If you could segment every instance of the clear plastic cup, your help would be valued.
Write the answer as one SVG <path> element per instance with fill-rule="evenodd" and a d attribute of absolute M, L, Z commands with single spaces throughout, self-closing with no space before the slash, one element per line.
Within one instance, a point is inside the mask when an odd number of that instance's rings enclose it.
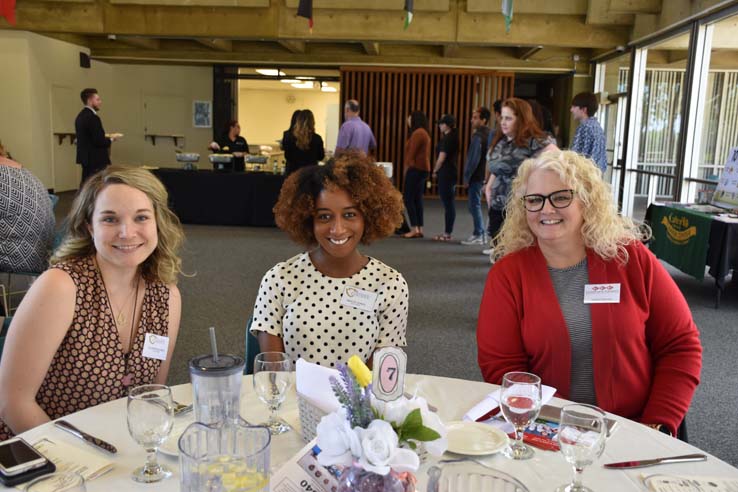
<path fill-rule="evenodd" d="M 197 356 L 190 360 L 189 367 L 193 393 L 193 406 L 195 421 L 207 424 L 216 424 L 222 422 L 236 422 L 239 418 L 241 385 L 245 362 L 242 357 L 228 354 L 219 354 L 216 361 L 212 354 Z"/>

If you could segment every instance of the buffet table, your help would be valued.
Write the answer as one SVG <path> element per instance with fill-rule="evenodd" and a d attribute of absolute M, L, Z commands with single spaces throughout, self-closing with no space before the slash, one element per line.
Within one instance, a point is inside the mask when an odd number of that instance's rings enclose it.
<path fill-rule="evenodd" d="M 607 443 L 603 456 L 584 471 L 584 482 L 599 492 L 645 491 L 640 479 L 641 474 L 674 474 L 719 477 L 738 479 L 738 469 L 708 454 L 708 461 L 665 465 L 645 469 L 611 470 L 602 467 L 602 463 L 696 453 L 699 449 L 632 421 L 612 416 L 620 421 Z M 178 459 L 160 454 L 160 462 L 173 469 L 174 477 L 154 485 L 139 484 L 130 479 L 130 472 L 145 462 L 145 452 L 128 434 L 126 420 L 126 400 L 122 399 L 66 416 L 67 420 L 87 432 L 110 442 L 118 447 L 118 454 L 113 458 L 115 466 L 113 470 L 86 485 L 88 492 L 133 491 L 138 490 L 179 491 Z M 446 422 L 460 419 L 463 414 L 497 387 L 489 384 L 433 376 L 407 375 L 406 390 L 424 397 L 432 404 L 439 407 L 439 415 Z M 570 480 L 571 469 L 560 453 L 536 449 L 533 459 L 525 461 L 511 461 L 498 454 L 482 457 L 478 460 L 516 477 L 532 491 L 548 491 Z M 289 432 L 272 438 L 271 451 L 271 465 L 273 472 L 304 446 L 299 427 Z M 259 401 L 253 390 L 251 376 L 245 376 L 242 387 L 241 413 L 244 418 L 255 423 L 264 421 L 268 413 L 265 405 Z M 32 443 L 43 437 L 83 447 L 108 459 L 112 458 L 85 444 L 50 424 L 46 424 L 22 434 Z M 294 384 L 279 415 L 296 427 L 299 422 Z M 175 401 L 191 402 L 191 386 L 186 384 L 172 388 Z M 418 491 L 426 491 L 427 469 L 435 462 L 431 456 L 416 474 L 419 480 Z M 552 404 L 560 406 L 567 402 L 554 398 Z M 452 458 L 460 456 L 448 454 L 444 457 Z M 193 418 L 183 416 L 176 419 Z"/>
<path fill-rule="evenodd" d="M 285 177 L 265 172 L 242 172 L 220 173 L 209 170 L 188 170 L 160 168 L 153 171 L 169 191 L 170 205 L 182 222 L 190 224 L 275 226 L 272 210 L 276 202 Z"/>

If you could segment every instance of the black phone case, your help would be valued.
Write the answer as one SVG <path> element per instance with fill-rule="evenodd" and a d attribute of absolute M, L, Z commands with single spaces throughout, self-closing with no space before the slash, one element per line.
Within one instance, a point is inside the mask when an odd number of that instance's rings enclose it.
<path fill-rule="evenodd" d="M 47 459 L 47 463 L 41 467 L 32 469 L 17 475 L 9 476 L 0 473 L 0 483 L 6 486 L 10 487 L 30 481 L 35 478 L 52 473 L 56 471 L 56 467 L 53 462 Z"/>

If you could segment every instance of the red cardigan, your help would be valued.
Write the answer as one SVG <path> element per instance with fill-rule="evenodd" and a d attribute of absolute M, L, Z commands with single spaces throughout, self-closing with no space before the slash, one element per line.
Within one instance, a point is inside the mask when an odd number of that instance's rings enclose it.
<path fill-rule="evenodd" d="M 594 382 L 597 404 L 604 410 L 645 423 L 666 425 L 674 434 L 686 413 L 700 377 L 702 349 L 698 332 L 685 299 L 667 272 L 650 251 L 638 241 L 628 246 L 629 260 L 625 268 L 617 261 L 606 261 L 587 249 L 589 283 L 621 283 L 621 302 L 616 304 L 591 304 L 592 340 Z M 571 354 L 568 332 L 543 255 L 538 247 L 534 245 L 504 257 L 495 264 L 488 275 L 479 313 L 477 330 L 478 362 L 485 381 L 498 385 L 507 371 L 527 371 L 539 375 L 544 383 L 557 388 L 559 397 L 569 398 Z"/>

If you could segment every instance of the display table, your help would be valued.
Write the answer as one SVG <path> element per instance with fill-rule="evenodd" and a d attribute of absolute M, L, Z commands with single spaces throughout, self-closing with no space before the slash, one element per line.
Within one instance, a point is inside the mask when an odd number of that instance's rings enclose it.
<path fill-rule="evenodd" d="M 632 421 L 613 416 L 619 423 L 606 445 L 603 456 L 585 470 L 584 477 L 585 484 L 600 492 L 644 491 L 639 478 L 641 474 L 677 474 L 722 477 L 738 479 L 738 470 L 717 458 L 708 455 L 708 461 L 665 465 L 646 469 L 610 470 L 602 467 L 603 463 L 687 454 L 699 452 L 697 448 Z M 89 492 L 132 491 L 179 491 L 178 459 L 160 454 L 160 462 L 173 469 L 174 477 L 155 485 L 136 484 L 130 477 L 130 472 L 145 462 L 145 451 L 129 437 L 126 421 L 126 399 L 122 399 L 69 415 L 65 419 L 85 431 L 117 446 L 118 454 L 114 457 L 115 469 L 86 485 Z M 445 422 L 461 419 L 462 415 L 498 387 L 485 383 L 430 376 L 406 375 L 406 391 L 421 396 L 439 408 L 438 413 Z M 526 461 L 511 461 L 498 454 L 479 458 L 482 462 L 512 475 L 522 482 L 532 491 L 548 491 L 570 480 L 571 468 L 560 453 L 536 449 L 534 458 Z M 271 447 L 271 467 L 274 471 L 302 448 L 304 443 L 297 428 L 287 433 L 273 437 Z M 251 376 L 245 376 L 242 387 L 241 413 L 244 418 L 255 423 L 265 421 L 268 415 L 266 406 L 259 401 L 253 390 Z M 96 450 L 50 424 L 45 424 L 22 434 L 30 443 L 44 437 L 82 447 L 111 459 L 109 455 Z M 298 425 L 297 402 L 293 386 L 279 414 L 291 424 Z M 191 401 L 191 386 L 187 384 L 173 387 L 175 400 L 186 403 Z M 426 490 L 427 470 L 436 460 L 431 456 L 417 473 L 419 492 Z M 555 398 L 551 403 L 560 406 L 566 402 Z M 459 456 L 446 453 L 449 459 Z M 177 419 L 193 418 L 182 416 Z"/>
<path fill-rule="evenodd" d="M 188 171 L 179 169 L 160 168 L 153 171 L 169 191 L 170 205 L 181 221 L 188 224 L 271 226 L 275 225 L 272 209 L 276 203 L 285 177 L 265 172 L 242 172 L 220 173 L 209 170 Z"/>
<path fill-rule="evenodd" d="M 716 308 L 719 307 L 722 292 L 725 287 L 726 278 L 732 270 L 738 268 L 738 221 L 715 214 L 702 212 L 702 206 L 695 210 L 684 204 L 653 204 L 648 207 L 645 220 L 651 225 L 653 232 L 651 248 L 655 255 L 690 275 L 700 280 L 704 277 L 705 265 L 709 267 L 708 273 L 715 278 L 716 294 Z"/>

